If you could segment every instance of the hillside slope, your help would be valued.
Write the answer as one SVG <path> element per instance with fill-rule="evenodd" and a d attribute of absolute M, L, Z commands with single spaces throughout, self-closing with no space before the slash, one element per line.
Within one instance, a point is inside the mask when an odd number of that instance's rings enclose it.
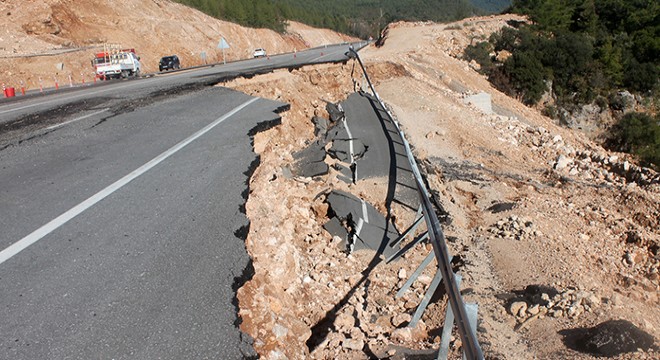
<path fill-rule="evenodd" d="M 45 87 L 53 85 L 56 77 L 61 84 L 68 83 L 69 74 L 76 83 L 80 82 L 82 73 L 88 82 L 92 79 L 93 70 L 90 63 L 94 53 L 102 50 L 104 43 L 117 44 L 125 48 L 135 48 L 141 58 L 144 72 L 157 71 L 160 57 L 172 54 L 178 54 L 184 66 L 202 64 L 201 53 L 207 53 L 207 62 L 222 62 L 222 52 L 216 47 L 223 36 L 231 47 L 226 52 L 227 61 L 249 58 L 255 48 L 264 47 L 270 53 L 288 52 L 297 49 L 347 41 L 352 38 L 327 30 L 313 29 L 300 23 L 291 23 L 287 34 L 283 35 L 270 30 L 245 28 L 229 22 L 217 20 L 198 11 L 168 0 L 125 0 L 120 2 L 109 0 L 45 0 L 24 2 L 0 2 L 0 81 L 10 86 L 18 87 L 21 81 L 33 89 L 38 87 L 40 77 Z M 57 64 L 63 64 L 63 69 L 58 69 Z"/>
<path fill-rule="evenodd" d="M 462 277 L 465 301 L 479 303 L 478 336 L 488 359 L 594 359 L 598 356 L 577 351 L 576 340 L 590 333 L 590 328 L 609 320 L 626 320 L 657 339 L 660 335 L 660 315 L 655 310 L 660 304 L 660 231 L 660 175 L 640 167 L 624 154 L 609 153 L 581 133 L 560 127 L 549 118 L 494 89 L 485 78 L 459 57 L 473 38 L 483 38 L 506 25 L 508 20 L 525 20 L 512 14 L 461 20 L 453 24 L 401 23 L 390 25 L 384 46 L 360 51 L 378 92 L 399 120 L 428 181 L 432 193 L 451 219 L 442 226 Z M 244 92 L 291 103 L 291 110 L 284 114 L 283 125 L 255 136 L 255 148 L 262 160 L 251 180 L 247 211 L 251 224 L 247 247 L 254 261 L 255 275 L 238 293 L 243 330 L 255 338 L 255 348 L 266 359 L 369 359 L 375 356 L 397 358 L 403 349 L 437 349 L 447 298 L 432 302 L 416 329 L 405 328 L 434 274 L 430 266 L 408 292 L 398 299 L 394 295 L 429 251 L 430 245 L 418 245 L 402 261 L 370 267 L 374 252 L 360 251 L 347 255 L 323 226 L 328 220 L 328 205 L 323 201 L 330 189 L 349 191 L 384 212 L 383 194 L 387 193 L 386 180 L 373 178 L 346 185 L 336 172 L 313 178 L 293 177 L 284 170 L 295 165 L 295 153 L 314 140 L 314 125 L 309 119 L 324 115 L 324 101 L 343 101 L 353 90 L 353 81 L 365 85 L 361 75 L 351 63 L 269 74 L 251 79 L 240 79 L 228 84 Z M 411 213 L 394 207 L 399 231 L 410 224 Z M 657 353 L 620 354 L 616 359 L 653 359 Z M 452 359 L 459 359 L 460 340 L 452 336 Z"/>

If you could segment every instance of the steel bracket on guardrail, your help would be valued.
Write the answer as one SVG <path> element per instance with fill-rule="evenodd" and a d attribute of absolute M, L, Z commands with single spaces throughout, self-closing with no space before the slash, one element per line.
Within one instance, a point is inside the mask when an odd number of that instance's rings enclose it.
<path fill-rule="evenodd" d="M 423 314 L 431 298 L 442 282 L 449 299 L 441 341 L 441 346 L 438 352 L 437 359 L 448 359 L 449 337 L 455 323 L 462 343 L 463 357 L 470 360 L 480 360 L 484 358 L 476 336 L 477 314 L 477 304 L 464 304 L 460 292 L 461 277 L 453 272 L 451 265 L 452 258 L 449 253 L 441 227 L 415 159 L 403 132 L 375 90 L 370 80 L 365 67 L 357 52 L 351 47 L 346 55 L 357 60 L 373 96 L 379 101 L 382 107 L 395 125 L 401 137 L 414 175 L 420 199 L 420 206 L 418 210 L 416 219 L 410 227 L 392 243 L 397 244 L 416 231 L 423 219 L 427 227 L 427 231 L 417 236 L 398 252 L 387 259 L 388 263 L 398 258 L 411 249 L 418 243 L 425 240 L 429 241 L 433 247 L 433 251 L 426 257 L 399 291 L 397 297 L 402 296 L 431 262 L 435 257 L 437 269 L 433 279 L 422 300 L 410 321 L 409 326 L 415 326 Z"/>

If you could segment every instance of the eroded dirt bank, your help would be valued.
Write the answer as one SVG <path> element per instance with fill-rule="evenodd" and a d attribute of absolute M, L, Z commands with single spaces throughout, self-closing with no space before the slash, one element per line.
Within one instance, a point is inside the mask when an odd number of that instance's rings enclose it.
<path fill-rule="evenodd" d="M 592 359 L 597 355 L 580 352 L 577 342 L 593 326 L 609 320 L 626 320 L 657 339 L 660 334 L 659 293 L 659 247 L 660 189 L 658 174 L 639 167 L 623 154 L 608 153 L 583 135 L 560 127 L 547 118 L 494 90 L 484 78 L 452 55 L 473 36 L 485 36 L 505 24 L 506 17 L 470 19 L 450 26 L 431 24 L 399 24 L 391 28 L 385 47 L 365 49 L 361 54 L 381 96 L 394 111 L 413 147 L 434 194 L 451 218 L 443 227 L 463 278 L 464 299 L 480 304 L 478 336 L 488 359 Z M 402 348 L 423 349 L 437 348 L 445 304 L 443 298 L 436 299 L 415 329 L 405 328 L 433 274 L 427 271 L 401 300 L 393 296 L 429 250 L 428 245 L 418 245 L 402 262 L 372 267 L 373 253 L 364 250 L 348 256 L 322 227 L 327 220 L 327 206 L 323 201 L 328 189 L 345 189 L 379 206 L 384 181 L 348 185 L 336 179 L 336 174 L 312 179 L 293 177 L 288 170 L 295 154 L 314 138 L 313 115 L 326 116 L 324 100 L 338 102 L 354 90 L 351 74 L 360 82 L 350 63 L 266 75 L 228 84 L 244 92 L 291 103 L 291 111 L 284 114 L 283 125 L 255 136 L 255 148 L 262 160 L 251 180 L 247 211 L 251 224 L 246 246 L 254 261 L 255 275 L 238 293 L 243 330 L 255 338 L 255 348 L 266 359 L 361 359 L 400 356 Z M 658 355 L 651 350 L 613 356 L 619 359 L 652 359 Z M 482 101 L 469 96 L 480 93 L 491 95 L 491 108 L 476 107 Z M 457 357 L 461 342 L 452 338 L 453 356 Z"/>
<path fill-rule="evenodd" d="M 54 86 L 56 80 L 63 87 L 69 85 L 69 76 L 74 84 L 92 81 L 94 72 L 91 63 L 95 53 L 103 51 L 105 44 L 114 44 L 124 48 L 134 48 L 141 57 L 142 73 L 158 71 L 158 61 L 163 56 L 177 54 L 183 67 L 223 61 L 223 52 L 217 46 L 223 37 L 231 48 L 224 50 L 226 61 L 250 58 L 254 49 L 262 47 L 270 53 L 290 52 L 304 48 L 355 40 L 350 37 L 325 29 L 316 29 L 300 23 L 290 22 L 285 35 L 271 30 L 246 28 L 233 23 L 212 18 L 199 11 L 169 0 L 126 0 L 120 1 L 98 0 L 43 0 L 39 1 L 0 1 L 0 82 L 19 89 L 22 82 L 28 90 Z"/>

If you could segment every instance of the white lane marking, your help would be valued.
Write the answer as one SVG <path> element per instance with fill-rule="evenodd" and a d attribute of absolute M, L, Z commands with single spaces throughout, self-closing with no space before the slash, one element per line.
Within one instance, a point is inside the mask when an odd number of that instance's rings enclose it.
<path fill-rule="evenodd" d="M 348 126 L 346 119 L 344 115 L 343 121 L 349 140 L 349 150 L 350 160 L 350 164 L 352 164 L 355 162 L 354 159 L 354 147 L 352 134 Z"/>
<path fill-rule="evenodd" d="M 365 201 L 361 199 L 362 207 L 362 212 L 364 220 L 367 223 L 369 223 L 368 210 Z"/>
<path fill-rule="evenodd" d="M 0 265 L 4 262 L 36 242 L 97 203 L 121 188 L 136 178 L 143 174 L 209 131 L 225 120 L 256 101 L 260 98 L 253 98 L 237 107 L 187 138 L 127 175 L 56 218 L 0 252 Z"/>
<path fill-rule="evenodd" d="M 85 115 L 78 118 L 73 119 L 56 125 L 51 126 L 46 128 L 46 130 L 52 130 L 66 125 L 77 121 L 83 120 L 90 117 L 100 114 L 107 111 L 109 109 L 107 108 L 104 109 L 97 112 Z"/>
<path fill-rule="evenodd" d="M 360 236 L 362 228 L 363 228 L 364 221 L 361 217 L 360 219 L 359 217 L 357 227 L 356 225 L 356 230 L 352 238 L 352 240 L 353 240 L 349 246 L 349 252 L 352 253 L 354 252 L 355 243 Z"/>

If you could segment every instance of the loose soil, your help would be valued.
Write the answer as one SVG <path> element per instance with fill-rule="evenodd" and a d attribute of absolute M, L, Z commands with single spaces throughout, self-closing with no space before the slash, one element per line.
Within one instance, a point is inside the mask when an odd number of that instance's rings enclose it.
<path fill-rule="evenodd" d="M 659 175 L 638 165 L 627 155 L 608 152 L 581 133 L 562 128 L 536 111 L 497 91 L 460 56 L 462 49 L 475 38 L 483 38 L 517 17 L 497 16 L 463 20 L 455 24 L 405 23 L 391 25 L 384 47 L 370 47 L 360 52 L 376 88 L 402 126 L 437 201 L 450 214 L 444 230 L 462 278 L 463 299 L 479 304 L 478 338 L 488 359 L 591 359 L 597 356 L 579 352 L 573 344 L 578 332 L 609 320 L 625 320 L 657 339 L 660 332 L 658 256 L 660 207 Z M 325 116 L 325 101 L 340 102 L 365 82 L 352 62 L 345 65 L 328 65 L 237 80 L 227 85 L 248 93 L 291 103 L 291 110 L 283 115 L 282 125 L 255 136 L 254 143 L 261 162 L 251 179 L 247 211 L 251 224 L 246 246 L 254 261 L 255 275 L 238 293 L 243 330 L 254 337 L 256 350 L 266 359 L 342 359 L 397 358 L 413 350 L 437 348 L 447 300 L 440 290 L 416 328 L 405 327 L 435 273 L 430 266 L 401 300 L 394 295 L 430 250 L 429 244 L 419 245 L 401 261 L 387 264 L 377 261 L 369 250 L 346 254 L 321 226 L 328 220 L 324 197 L 332 189 L 348 190 L 384 210 L 382 178 L 346 185 L 334 173 L 313 179 L 292 177 L 287 170 L 294 162 L 292 155 L 314 140 L 312 116 Z M 491 96 L 493 113 L 475 107 L 469 96 L 483 92 Z M 659 356 L 653 349 L 613 356 L 618 359 L 650 359 Z M 451 340 L 452 358 L 460 357 L 460 341 L 455 333 Z"/>

